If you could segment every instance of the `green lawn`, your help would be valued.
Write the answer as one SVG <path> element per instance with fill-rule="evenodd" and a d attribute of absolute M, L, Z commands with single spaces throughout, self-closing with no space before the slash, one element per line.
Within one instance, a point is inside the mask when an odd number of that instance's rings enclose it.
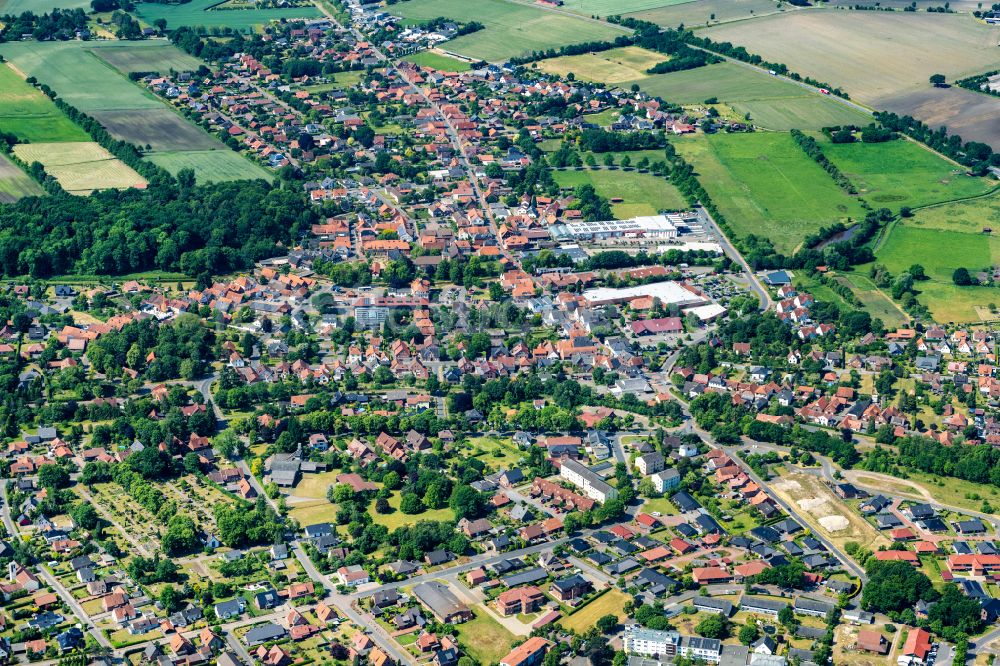
<path fill-rule="evenodd" d="M 510 650 L 515 638 L 506 628 L 501 625 L 481 608 L 474 608 L 475 616 L 473 620 L 456 626 L 459 642 L 471 656 L 481 664 L 497 664 Z"/>
<path fill-rule="evenodd" d="M 609 108 L 595 114 L 584 115 L 583 119 L 587 122 L 595 124 L 604 127 L 610 126 L 614 122 L 618 120 L 620 116 L 620 111 L 616 108 Z M 557 144 L 555 148 L 559 148 Z"/>
<path fill-rule="evenodd" d="M 563 628 L 575 630 L 580 635 L 595 625 L 597 620 L 606 615 L 612 614 L 617 616 L 620 620 L 626 617 L 624 606 L 630 599 L 627 595 L 616 589 L 611 589 L 596 599 L 586 604 L 571 615 L 564 618 L 558 622 Z"/>
<path fill-rule="evenodd" d="M 471 69 L 471 64 L 463 60 L 442 54 L 430 51 L 424 51 L 404 57 L 403 59 L 423 67 L 427 67 L 443 71 L 452 72 L 463 72 Z"/>
<path fill-rule="evenodd" d="M 137 4 L 136 13 L 140 19 L 151 24 L 161 18 L 166 20 L 169 28 L 175 28 L 183 26 L 199 27 L 228 27 L 243 32 L 249 32 L 258 26 L 283 19 L 299 19 L 317 18 L 323 15 L 314 5 L 285 8 L 253 9 L 211 9 L 219 4 L 218 0 L 194 0 L 184 4 L 169 4 L 145 2 Z"/>
<path fill-rule="evenodd" d="M 617 218 L 624 219 L 644 215 L 653 215 L 662 210 L 676 211 L 686 209 L 688 204 L 678 190 L 663 178 L 634 171 L 628 172 L 620 170 L 584 170 L 579 171 L 571 170 L 554 172 L 555 181 L 562 187 L 574 188 L 580 185 L 589 184 L 593 185 L 598 194 L 610 199 L 617 198 L 623 199 L 620 203 L 612 202 L 612 210 Z"/>
<path fill-rule="evenodd" d="M 863 219 L 864 211 L 858 201 L 836 185 L 826 172 L 803 152 L 786 133 L 755 133 L 751 134 L 725 134 L 688 136 L 675 140 L 675 146 L 700 176 L 700 180 L 735 232 L 741 235 L 755 234 L 769 237 L 780 252 L 792 252 L 806 236 L 834 222 Z"/>
<path fill-rule="evenodd" d="M 59 142 L 90 141 L 90 136 L 61 112 L 47 96 L 27 83 L 8 65 L 0 65 L 0 130 L 16 135 L 21 141 L 34 142 Z"/>
<path fill-rule="evenodd" d="M 147 159 L 175 175 L 180 169 L 189 168 L 194 169 L 198 183 L 261 179 L 272 181 L 274 177 L 270 172 L 241 155 L 228 149 L 223 150 L 162 152 L 149 155 Z"/>
<path fill-rule="evenodd" d="M 478 0 L 471 2 L 464 0 L 411 0 L 387 7 L 388 11 L 411 22 L 424 21 L 442 17 L 463 22 L 477 21 L 485 26 L 483 30 L 448 41 L 441 45 L 440 49 L 469 57 L 493 61 L 501 61 L 514 56 L 523 55 L 535 50 L 548 49 L 581 42 L 607 40 L 625 33 L 615 27 L 528 5 L 506 0 Z"/>
<path fill-rule="evenodd" d="M 844 124 L 866 124 L 871 121 L 868 116 L 845 106 L 834 100 L 811 92 L 788 81 L 759 72 L 734 63 L 726 62 L 694 69 L 650 76 L 621 84 L 626 88 L 635 82 L 645 92 L 677 104 L 686 105 L 700 104 L 713 97 L 728 105 L 741 114 L 749 114 L 751 123 L 774 130 L 803 129 L 819 129 L 823 127 Z"/>
<path fill-rule="evenodd" d="M 656 512 L 665 515 L 674 515 L 678 513 L 676 506 L 666 497 L 658 497 L 656 498 L 646 499 L 641 507 L 641 511 L 650 514 Z"/>
<path fill-rule="evenodd" d="M 369 510 L 374 522 L 385 526 L 391 531 L 397 528 L 414 524 L 420 521 L 454 521 L 455 517 L 454 513 L 450 508 L 436 509 L 428 509 L 419 514 L 405 514 L 399 510 L 400 500 L 400 494 L 395 491 L 388 501 L 393 510 L 391 514 L 378 514 L 374 508 L 375 500 L 373 500 Z"/>
<path fill-rule="evenodd" d="M 980 195 L 996 186 L 992 179 L 967 176 L 963 167 L 954 164 L 914 142 L 902 139 L 878 144 L 866 144 L 859 141 L 849 144 L 835 144 L 824 137 L 820 139 L 825 154 L 851 181 L 859 189 L 859 194 L 874 206 L 885 206 L 893 208 L 904 205 L 914 207 Z"/>

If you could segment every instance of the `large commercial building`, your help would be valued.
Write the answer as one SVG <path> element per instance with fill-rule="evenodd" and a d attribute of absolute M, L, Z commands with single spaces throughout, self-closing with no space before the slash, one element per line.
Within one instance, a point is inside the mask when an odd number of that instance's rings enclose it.
<path fill-rule="evenodd" d="M 582 295 L 590 306 L 625 303 L 639 298 L 650 297 L 659 300 L 664 306 L 675 305 L 680 308 L 700 306 L 708 304 L 709 300 L 688 286 L 672 281 L 665 281 L 623 288 L 597 288 L 585 290 Z"/>
<path fill-rule="evenodd" d="M 552 225 L 549 232 L 557 240 L 579 241 L 584 240 L 605 240 L 615 238 L 651 238 L 660 240 L 677 238 L 681 231 L 687 227 L 689 220 L 696 219 L 692 213 L 670 213 L 658 215 L 636 217 L 626 220 L 590 221 L 576 221 Z"/>
<path fill-rule="evenodd" d="M 610 499 L 618 498 L 618 491 L 590 469 L 577 461 L 569 459 L 564 459 L 561 464 L 560 477 L 565 479 L 575 486 L 581 489 L 583 495 L 589 498 L 603 503 Z"/>

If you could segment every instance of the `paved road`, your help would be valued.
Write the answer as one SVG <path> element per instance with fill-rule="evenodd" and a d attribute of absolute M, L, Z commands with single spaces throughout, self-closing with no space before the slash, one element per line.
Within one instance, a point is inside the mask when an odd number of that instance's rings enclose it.
<path fill-rule="evenodd" d="M 95 627 L 92 620 L 73 596 L 55 577 L 46 565 L 39 565 L 37 569 L 39 574 L 55 591 L 71 610 L 83 627 L 92 635 L 99 645 L 109 650 L 113 647 L 110 642 L 99 629 Z"/>
<path fill-rule="evenodd" d="M 361 599 L 371 596 L 377 591 L 392 589 L 397 589 L 449 575 L 464 573 L 473 569 L 493 564 L 506 559 L 515 558 L 552 549 L 556 546 L 565 543 L 569 540 L 566 536 L 562 538 L 493 556 L 485 557 L 481 556 L 443 569 L 411 577 L 403 581 L 391 582 L 351 594 L 351 599 Z M 582 531 L 580 536 L 585 537 L 593 531 Z"/>
<path fill-rule="evenodd" d="M 323 585 L 330 593 L 329 600 L 341 613 L 362 629 L 369 629 L 368 634 L 370 638 L 398 664 L 416 664 L 415 658 L 395 642 L 381 626 L 370 617 L 365 617 L 354 608 L 352 602 L 352 597 L 336 593 L 336 583 L 326 575 L 319 571 L 299 542 L 292 542 L 293 553 L 311 579 Z"/>
<path fill-rule="evenodd" d="M 756 293 L 761 304 L 761 311 L 767 311 L 774 305 L 767 289 L 763 286 L 750 266 L 743 256 L 731 242 L 722 230 L 704 207 L 699 207 L 697 211 L 700 222 L 715 234 L 724 252 L 732 259 L 738 263 L 747 274 L 751 285 L 751 289 Z"/>

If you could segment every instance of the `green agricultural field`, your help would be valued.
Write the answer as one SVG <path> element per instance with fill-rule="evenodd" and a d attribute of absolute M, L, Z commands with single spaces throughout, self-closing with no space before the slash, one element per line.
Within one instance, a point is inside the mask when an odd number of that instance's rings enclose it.
<path fill-rule="evenodd" d="M 596 15 L 603 17 L 610 15 L 644 11 L 657 9 L 662 7 L 673 6 L 692 2 L 692 0 L 564 0 L 563 9 L 578 12 L 587 16 Z"/>
<path fill-rule="evenodd" d="M 229 154 L 224 144 L 198 126 L 184 118 L 165 102 L 126 77 L 122 72 L 155 69 L 158 56 L 164 59 L 164 67 L 189 69 L 200 62 L 162 42 L 121 42 L 17 42 L 0 45 L 0 53 L 20 71 L 48 85 L 68 103 L 99 121 L 113 136 L 155 152 L 193 151 L 199 154 L 189 159 L 202 179 L 209 180 L 231 177 L 234 171 L 245 171 L 252 179 L 260 172 L 249 163 L 242 165 Z M 220 165 L 209 169 L 205 151 L 215 151 Z M 163 157 L 165 164 L 178 164 L 176 154 Z"/>
<path fill-rule="evenodd" d="M 725 62 L 690 70 L 654 75 L 623 83 L 621 87 L 628 87 L 633 83 L 638 84 L 643 91 L 679 105 L 699 105 L 711 97 L 727 104 L 740 114 L 749 114 L 750 122 L 765 128 L 775 130 L 812 129 L 845 124 L 866 124 L 871 121 L 867 115 L 845 106 L 831 98 L 818 95 L 781 78 L 771 76 L 735 63 Z"/>
<path fill-rule="evenodd" d="M 411 62 L 422 67 L 427 67 L 442 71 L 453 72 L 464 72 L 471 69 L 471 64 L 463 60 L 439 53 L 431 51 L 424 51 L 404 57 L 403 60 Z"/>
<path fill-rule="evenodd" d="M 686 201 L 677 189 L 661 177 L 635 172 L 636 171 L 586 170 L 571 170 L 554 172 L 555 181 L 562 187 L 573 188 L 585 184 L 593 185 L 598 194 L 612 200 L 612 210 L 617 218 L 624 219 L 644 215 L 653 215 L 662 210 L 681 210 L 687 207 Z"/>
<path fill-rule="evenodd" d="M 682 24 L 688 27 L 693 27 L 754 18 L 793 9 L 789 4 L 778 0 L 692 0 L 688 2 L 660 3 L 660 7 L 643 10 L 632 10 L 631 17 L 652 22 L 665 27 L 676 27 Z"/>
<path fill-rule="evenodd" d="M 46 42 L 23 41 L 0 44 L 0 53 L 26 76 L 33 76 L 50 87 L 68 103 L 88 114 L 100 111 L 143 110 L 163 108 L 164 103 L 123 76 L 94 53 L 95 49 L 101 48 L 100 43 L 71 41 L 65 42 Z"/>
<path fill-rule="evenodd" d="M 0 203 L 12 203 L 23 197 L 32 196 L 41 196 L 45 194 L 44 189 L 7 157 L 0 153 Z"/>
<path fill-rule="evenodd" d="M 895 208 L 902 205 L 914 207 L 981 195 L 995 187 L 995 181 L 965 175 L 965 169 L 912 141 L 900 140 L 876 144 L 853 143 L 849 144 L 835 144 L 824 138 L 822 147 L 825 154 L 857 187 L 860 195 L 873 205 Z"/>
<path fill-rule="evenodd" d="M 576 43 L 611 39 L 626 32 L 614 26 L 507 0 L 478 0 L 471 2 L 464 0 L 409 0 L 389 7 L 389 11 L 410 22 L 425 21 L 439 17 L 443 17 L 462 22 L 477 21 L 486 26 L 483 30 L 448 41 L 441 46 L 443 50 L 474 58 L 479 58 L 490 61 L 500 61 L 536 50 L 553 48 Z"/>
<path fill-rule="evenodd" d="M 59 110 L 52 101 L 41 92 L 28 84 L 9 66 L 0 64 L 0 130 L 16 135 L 20 140 L 30 142 L 87 141 L 90 137 Z"/>
<path fill-rule="evenodd" d="M 788 253 L 794 251 L 806 236 L 833 222 L 864 218 L 864 210 L 858 201 L 841 190 L 826 173 L 795 144 L 790 135 L 782 133 L 690 135 L 674 141 L 676 148 L 695 169 L 702 183 L 735 232 L 740 235 L 757 234 L 771 239 L 777 250 Z"/>
<path fill-rule="evenodd" d="M 559 57 L 543 60 L 538 63 L 538 68 L 545 72 L 563 77 L 571 73 L 580 80 L 615 84 L 642 79 L 648 77 L 647 70 L 655 65 L 668 59 L 662 54 L 635 46 L 629 46 L 601 52 Z"/>
<path fill-rule="evenodd" d="M 317 18 L 323 15 L 319 9 L 312 5 L 288 8 L 260 9 L 211 9 L 220 4 L 218 0 L 194 0 L 184 4 L 138 3 L 135 13 L 146 23 L 152 24 L 158 19 L 165 19 L 169 28 L 175 28 L 183 26 L 198 27 L 227 27 L 243 32 L 251 32 L 258 26 L 283 19 L 302 19 Z"/>
<path fill-rule="evenodd" d="M 151 40 L 136 42 L 114 42 L 110 45 L 92 50 L 99 58 L 126 75 L 133 72 L 156 72 L 165 74 L 172 70 L 180 72 L 197 70 L 204 62 L 165 42 L 156 42 Z"/>
<path fill-rule="evenodd" d="M 39 15 L 50 12 L 54 9 L 58 8 L 63 9 L 73 9 L 80 8 L 90 11 L 91 5 L 88 0 L 0 0 L 0 15 L 6 14 L 17 15 L 24 13 L 26 11 L 31 11 Z"/>
<path fill-rule="evenodd" d="M 261 179 L 272 181 L 274 176 L 263 168 L 238 153 L 227 149 L 210 151 L 185 151 L 153 153 L 146 158 L 174 175 L 183 168 L 194 169 L 198 183 Z"/>

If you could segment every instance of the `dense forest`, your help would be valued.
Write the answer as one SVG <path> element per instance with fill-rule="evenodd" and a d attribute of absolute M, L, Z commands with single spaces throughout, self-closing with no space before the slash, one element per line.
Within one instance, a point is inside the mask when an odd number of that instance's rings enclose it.
<path fill-rule="evenodd" d="M 304 195 L 259 181 L 196 185 L 191 178 L 154 184 L 146 190 L 102 191 L 86 198 L 67 195 L 23 199 L 16 204 L 0 206 L 0 272 L 5 276 L 29 275 L 39 277 L 66 274 L 116 275 L 150 270 L 179 271 L 190 275 L 213 274 L 250 267 L 257 260 L 275 255 L 319 219 L 316 211 L 305 203 Z"/>

